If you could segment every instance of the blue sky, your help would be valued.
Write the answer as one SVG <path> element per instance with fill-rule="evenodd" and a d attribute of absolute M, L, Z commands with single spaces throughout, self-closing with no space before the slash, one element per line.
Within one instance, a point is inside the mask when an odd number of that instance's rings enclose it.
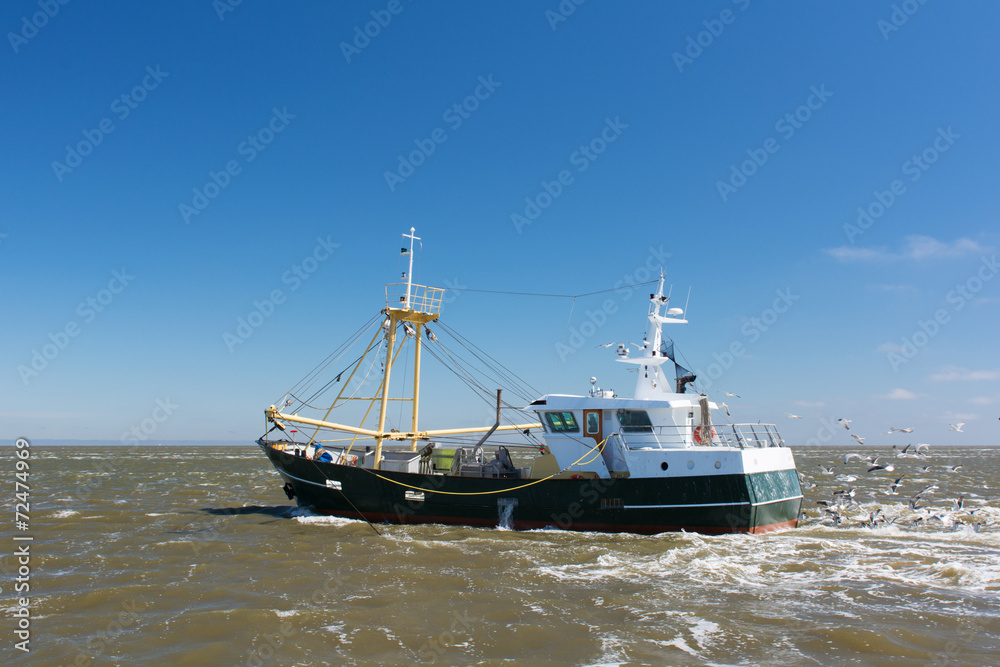
<path fill-rule="evenodd" d="M 634 381 L 600 344 L 641 338 L 647 287 L 573 300 L 486 295 L 470 289 L 577 294 L 619 288 L 664 264 L 676 296 L 691 293 L 689 326 L 671 330 L 680 351 L 739 421 L 776 421 L 789 442 L 852 442 L 822 421 L 844 416 L 871 442 L 995 443 L 1000 429 L 1000 362 L 995 347 L 1000 298 L 997 270 L 1000 132 L 997 128 L 1000 8 L 991 2 L 679 3 L 241 2 L 99 3 L 11 0 L 1 8 L 2 160 L 0 164 L 0 270 L 4 288 L 0 437 L 115 439 L 156 415 L 151 440 L 249 440 L 259 435 L 264 410 L 383 305 L 384 285 L 399 278 L 401 234 L 413 226 L 424 241 L 415 267 L 418 281 L 451 288 L 443 318 L 545 393 L 583 393 L 591 376 L 627 395 Z M 484 408 L 459 397 L 424 394 L 431 415 L 480 422 Z M 270 315 L 241 343 L 227 339 L 258 302 Z M 882 436 L 891 427 L 915 427 L 911 436 Z M 281 303 L 262 304 L 278 289 Z M 962 435 L 947 427 L 968 421 Z"/>

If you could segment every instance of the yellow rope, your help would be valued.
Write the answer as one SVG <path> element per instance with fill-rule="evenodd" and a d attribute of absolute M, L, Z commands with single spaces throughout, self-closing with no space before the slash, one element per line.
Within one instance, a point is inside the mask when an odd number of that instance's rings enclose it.
<path fill-rule="evenodd" d="M 608 438 L 600 442 L 588 451 L 576 461 L 560 471 L 542 479 L 536 480 L 524 485 L 492 491 L 480 492 L 450 492 L 423 488 L 409 485 L 386 477 L 371 470 L 366 469 L 370 473 L 383 480 L 408 488 L 424 492 L 447 495 L 464 496 L 489 495 L 508 492 L 525 488 L 548 480 L 582 462 L 584 458 L 591 454 L 595 450 L 599 452 Z"/>

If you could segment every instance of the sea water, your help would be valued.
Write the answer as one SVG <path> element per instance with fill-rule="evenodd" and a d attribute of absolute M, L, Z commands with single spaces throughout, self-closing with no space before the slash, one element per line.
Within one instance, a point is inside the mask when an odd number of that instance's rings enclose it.
<path fill-rule="evenodd" d="M 151 446 L 140 449 L 106 446 L 32 446 L 31 501 L 30 654 L 15 649 L 12 584 L 17 567 L 10 529 L 5 529 L 3 663 L 33 665 L 777 665 L 996 665 L 1000 655 L 1000 448 L 933 446 L 924 458 L 897 458 L 889 447 L 793 449 L 806 491 L 803 520 L 797 529 L 772 534 L 708 536 L 684 533 L 649 536 L 379 524 L 325 517 L 294 507 L 281 490 L 282 482 L 258 448 L 247 446 Z M 846 451 L 883 456 L 895 469 L 867 472 L 868 462 L 842 463 Z M 846 502 L 830 513 L 816 501 L 832 501 L 836 490 Z M 4 449 L 4 457 L 13 478 L 13 451 Z M 932 487 L 910 507 L 912 495 Z M 903 475 L 894 496 L 888 488 Z"/>

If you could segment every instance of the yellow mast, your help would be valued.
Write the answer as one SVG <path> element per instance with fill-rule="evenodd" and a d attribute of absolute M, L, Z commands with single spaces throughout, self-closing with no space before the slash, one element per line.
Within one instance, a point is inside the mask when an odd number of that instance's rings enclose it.
<path fill-rule="evenodd" d="M 388 402 L 389 382 L 395 342 L 396 319 L 390 311 L 388 330 L 386 334 L 387 340 L 385 369 L 383 378 L 378 428 L 377 431 L 374 469 L 379 469 L 382 455 L 382 443 Z"/>
<path fill-rule="evenodd" d="M 415 343 L 414 370 L 414 382 L 412 402 L 412 412 L 411 433 L 418 433 L 419 384 L 420 372 L 420 365 L 422 342 L 422 327 L 419 323 L 416 328 Z M 417 447 L 418 438 L 414 437 L 411 442 L 411 451 L 416 451 Z"/>
<path fill-rule="evenodd" d="M 418 429 L 420 373 L 423 326 L 439 318 L 444 289 L 414 284 L 412 280 L 413 250 L 413 241 L 421 238 L 414 235 L 415 229 L 411 227 L 410 233 L 402 236 L 410 239 L 409 264 L 406 283 L 387 285 L 385 315 L 386 359 L 379 400 L 379 416 L 377 430 L 349 426 L 325 421 L 330 413 L 329 409 L 321 421 L 282 413 L 272 405 L 265 413 L 266 418 L 280 426 L 280 420 L 323 428 L 327 428 L 363 436 L 373 437 L 376 441 L 374 468 L 380 469 L 381 465 L 383 441 L 411 440 L 411 451 L 416 451 L 418 441 L 441 435 L 484 433 L 495 427 L 478 427 L 422 431 Z M 396 331 L 400 323 L 411 323 L 415 329 L 415 346 L 413 395 L 411 399 L 393 399 L 389 397 L 389 383 L 391 370 L 398 353 L 395 349 Z M 412 400 L 411 429 L 409 433 L 385 432 L 385 426 L 388 403 L 393 400 Z M 498 431 L 522 430 L 542 427 L 536 422 L 496 427 Z M 363 357 L 372 349 L 373 339 Z M 399 348 L 405 343 L 405 336 Z M 309 442 L 315 439 L 315 432 Z"/>

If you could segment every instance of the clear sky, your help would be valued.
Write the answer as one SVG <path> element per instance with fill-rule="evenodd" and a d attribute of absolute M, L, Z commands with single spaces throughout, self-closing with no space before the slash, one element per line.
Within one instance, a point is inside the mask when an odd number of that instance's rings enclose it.
<path fill-rule="evenodd" d="M 998 270 L 1000 6 L 991 1 L 771 3 L 750 0 L 702 2 L 277 2 L 191 0 L 157 3 L 10 0 L 1 7 L 0 275 L 2 279 L 0 437 L 116 439 L 145 420 L 158 419 L 150 440 L 250 440 L 260 435 L 263 411 L 382 306 L 384 284 L 399 279 L 401 234 L 414 226 L 423 240 L 416 280 L 451 288 L 443 319 L 545 393 L 584 393 L 591 375 L 627 396 L 635 380 L 602 343 L 641 339 L 648 287 L 573 300 L 487 295 L 465 289 L 581 294 L 643 281 L 663 264 L 676 297 L 691 294 L 688 326 L 668 330 L 713 397 L 728 402 L 735 420 L 777 422 L 789 442 L 850 443 L 844 430 L 827 431 L 823 419 L 851 418 L 852 431 L 880 442 L 996 444 L 1000 430 L 1000 280 Z M 482 409 L 424 388 L 431 413 L 481 423 Z M 257 310 L 257 326 L 241 337 L 237 324 Z M 912 435 L 881 435 L 891 427 L 914 427 Z M 947 428 L 967 421 L 964 434 Z"/>

